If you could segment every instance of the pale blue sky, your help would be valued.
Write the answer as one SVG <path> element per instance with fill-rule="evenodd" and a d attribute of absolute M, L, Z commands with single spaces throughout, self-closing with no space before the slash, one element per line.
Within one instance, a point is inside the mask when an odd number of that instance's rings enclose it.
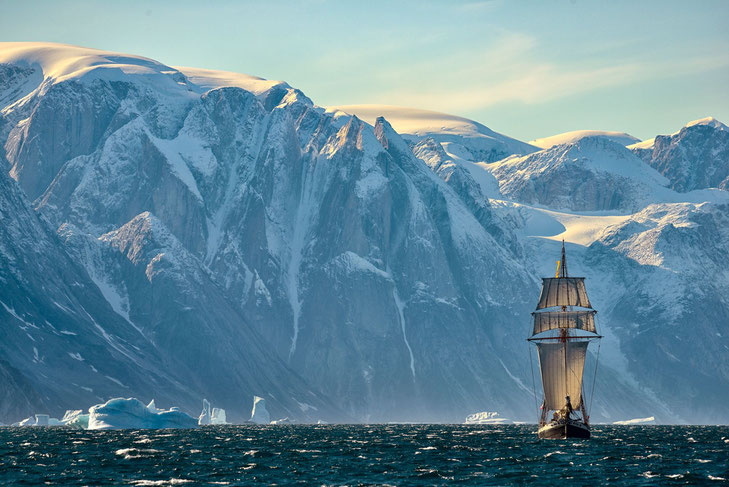
<path fill-rule="evenodd" d="M 282 79 L 299 88 L 320 105 L 374 103 L 413 106 L 471 117 L 498 131 L 525 140 L 577 129 L 624 130 L 640 138 L 676 131 L 687 121 L 711 115 L 729 124 L 729 1 L 682 1 L 590 2 L 581 0 L 544 2 L 478 1 L 338 1 L 315 0 L 296 2 L 203 1 L 109 2 L 0 1 L 0 41 L 28 40 L 61 42 L 148 56 L 170 65 L 182 65 L 242 72 L 272 79 Z"/>

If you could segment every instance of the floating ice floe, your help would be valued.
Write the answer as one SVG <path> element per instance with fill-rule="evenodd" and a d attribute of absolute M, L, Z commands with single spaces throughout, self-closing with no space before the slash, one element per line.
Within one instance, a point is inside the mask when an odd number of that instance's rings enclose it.
<path fill-rule="evenodd" d="M 617 421 L 612 424 L 616 425 L 625 425 L 640 424 L 644 424 L 655 423 L 655 418 L 651 416 L 652 417 L 641 418 L 637 418 L 626 420 Z"/>
<path fill-rule="evenodd" d="M 250 420 L 248 421 L 258 424 L 270 424 L 271 420 L 270 415 L 266 408 L 265 399 L 258 396 L 254 396 L 254 400 L 253 407 Z"/>
<path fill-rule="evenodd" d="M 292 422 L 288 417 L 280 419 L 271 421 L 270 423 L 271 425 L 275 425 L 292 424 Z"/>
<path fill-rule="evenodd" d="M 51 427 L 62 426 L 66 426 L 81 429 L 85 429 L 88 424 L 88 414 L 83 414 L 82 410 L 68 410 L 61 420 L 51 417 L 47 414 L 36 414 L 21 421 L 12 424 L 13 427 L 26 427 L 47 426 Z"/>
<path fill-rule="evenodd" d="M 492 412 L 486 411 L 484 412 L 474 413 L 466 417 L 465 424 L 501 424 L 509 422 L 507 418 L 500 417 L 498 412 Z"/>
<path fill-rule="evenodd" d="M 153 401 L 147 406 L 135 398 L 117 398 L 100 405 L 92 406 L 89 411 L 88 429 L 93 430 L 120 429 L 154 429 L 177 428 L 198 428 L 198 420 L 174 407 L 167 410 L 161 410 L 156 408 Z"/>
<path fill-rule="evenodd" d="M 60 421 L 56 418 L 51 418 L 46 414 L 36 414 L 23 420 L 12 424 L 12 426 L 17 427 L 42 426 L 55 426 Z"/>
<path fill-rule="evenodd" d="M 223 425 L 228 424 L 226 418 L 226 413 L 224 409 L 220 408 L 211 408 L 210 402 L 203 398 L 203 408 L 198 420 L 198 425 Z"/>

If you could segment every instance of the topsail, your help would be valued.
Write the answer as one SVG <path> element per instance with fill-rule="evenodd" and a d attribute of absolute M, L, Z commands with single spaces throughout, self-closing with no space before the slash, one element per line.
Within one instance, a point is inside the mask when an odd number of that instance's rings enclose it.
<path fill-rule="evenodd" d="M 559 306 L 575 306 L 587 308 L 592 308 L 587 294 L 583 277 L 558 277 L 556 278 L 543 278 L 543 283 L 542 292 L 537 306 L 537 310 Z"/>
<path fill-rule="evenodd" d="M 595 320 L 594 316 L 597 312 L 593 310 L 587 310 L 583 311 L 549 311 L 538 313 L 534 313 L 534 321 L 533 336 L 543 332 L 556 329 L 566 329 L 573 328 L 596 333 Z"/>

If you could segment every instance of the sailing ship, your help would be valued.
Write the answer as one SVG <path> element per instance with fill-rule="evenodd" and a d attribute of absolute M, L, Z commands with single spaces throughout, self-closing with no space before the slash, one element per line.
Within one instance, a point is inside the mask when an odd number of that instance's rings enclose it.
<path fill-rule="evenodd" d="M 583 391 L 583 374 L 587 348 L 591 340 L 603 338 L 596 332 L 595 317 L 597 311 L 593 309 L 587 295 L 584 277 L 572 277 L 568 276 L 565 249 L 563 240 L 561 259 L 558 263 L 558 269 L 555 278 L 543 278 L 542 290 L 536 309 L 533 313 L 533 332 L 528 341 L 536 344 L 544 394 L 539 422 L 538 438 L 590 438 L 589 416 L 585 403 L 585 395 Z"/>

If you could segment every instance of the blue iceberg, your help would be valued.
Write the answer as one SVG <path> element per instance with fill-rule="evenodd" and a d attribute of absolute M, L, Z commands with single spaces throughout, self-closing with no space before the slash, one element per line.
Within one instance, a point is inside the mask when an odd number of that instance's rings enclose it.
<path fill-rule="evenodd" d="M 171 429 L 198 428 L 198 419 L 192 417 L 176 408 L 165 410 L 158 409 L 151 403 L 149 408 L 136 398 L 117 398 L 100 405 L 92 406 L 89 410 L 88 430 L 124 429 Z"/>

